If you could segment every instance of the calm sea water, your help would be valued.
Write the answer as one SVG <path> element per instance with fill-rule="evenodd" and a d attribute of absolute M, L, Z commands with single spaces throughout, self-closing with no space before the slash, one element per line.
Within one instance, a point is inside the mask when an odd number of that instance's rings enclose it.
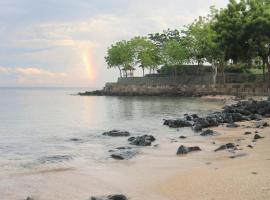
<path fill-rule="evenodd" d="M 110 138 L 102 136 L 102 132 L 113 129 L 117 129 L 130 131 L 133 135 L 146 134 L 151 134 L 159 138 L 172 136 L 176 133 L 176 129 L 170 129 L 162 125 L 164 118 L 172 118 L 181 116 L 185 113 L 194 113 L 205 114 L 220 107 L 223 102 L 211 100 L 203 100 L 199 98 L 146 97 L 84 97 L 72 95 L 84 89 L 70 89 L 0 88 L 0 173 L 3 174 L 57 166 L 61 165 L 72 166 L 87 164 L 98 164 L 109 159 L 108 150 L 114 147 L 127 145 L 126 138 Z M 189 130 L 185 130 L 183 134 L 194 134 Z M 71 141 L 70 138 L 78 138 L 80 141 Z"/>

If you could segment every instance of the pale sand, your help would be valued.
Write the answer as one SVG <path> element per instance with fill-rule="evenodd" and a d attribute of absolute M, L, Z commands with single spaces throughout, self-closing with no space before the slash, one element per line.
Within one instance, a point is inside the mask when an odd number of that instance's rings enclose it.
<path fill-rule="evenodd" d="M 225 151 L 216 153 L 221 156 L 211 161 L 213 164 L 200 167 L 187 171 L 180 171 L 164 181 L 164 183 L 156 187 L 157 191 L 172 200 L 180 200 L 184 199 L 193 200 L 221 200 L 225 199 L 244 200 L 265 200 L 270 199 L 270 128 L 258 129 L 248 129 L 238 128 L 230 129 L 222 127 L 213 129 L 221 133 L 227 133 L 213 137 L 210 139 L 223 143 L 236 141 L 240 139 L 245 139 L 239 142 L 238 142 L 242 150 L 236 151 L 236 154 L 242 154 L 246 152 L 247 156 L 240 157 L 232 159 L 228 158 L 232 154 Z M 258 130 L 260 135 L 265 136 L 265 138 L 257 141 L 256 144 L 251 142 L 254 135 L 254 130 Z M 246 131 L 253 131 L 253 135 L 242 135 Z M 255 148 L 251 149 L 246 146 L 249 144 L 253 144 Z M 248 122 L 238 124 L 253 124 Z"/>
<path fill-rule="evenodd" d="M 178 139 L 178 141 L 171 143 L 166 132 L 163 138 L 158 138 L 159 148 L 149 147 L 143 148 L 141 154 L 129 161 L 116 161 L 112 160 L 98 161 L 100 163 L 82 163 L 74 168 L 69 166 L 60 166 L 57 168 L 38 169 L 27 173 L 18 173 L 11 175 L 0 174 L 0 199 L 7 200 L 25 200 L 27 196 L 32 196 L 39 200 L 86 200 L 93 195 L 103 195 L 117 193 L 122 193 L 127 195 L 132 200 L 216 200 L 228 199 L 239 200 L 263 200 L 270 199 L 270 128 L 259 129 L 248 129 L 242 128 L 231 129 L 222 127 L 213 128 L 220 133 L 220 135 L 211 137 L 191 136 L 184 140 Z M 247 156 L 232 159 L 228 157 L 234 155 L 228 151 L 214 152 L 214 149 L 227 142 L 234 142 L 240 145 L 243 150 L 236 151 L 237 154 L 247 153 Z M 202 152 L 196 152 L 183 156 L 176 156 L 176 149 L 182 144 L 188 146 L 197 145 L 202 148 Z M 254 135 L 243 135 L 246 130 L 254 132 L 256 130 L 265 138 L 257 141 L 253 149 L 246 147 L 251 142 Z M 180 129 L 178 134 L 174 136 L 177 137 L 183 133 L 185 129 Z M 246 122 L 241 124 L 251 124 L 254 122 Z M 217 144 L 211 144 L 214 140 Z"/>

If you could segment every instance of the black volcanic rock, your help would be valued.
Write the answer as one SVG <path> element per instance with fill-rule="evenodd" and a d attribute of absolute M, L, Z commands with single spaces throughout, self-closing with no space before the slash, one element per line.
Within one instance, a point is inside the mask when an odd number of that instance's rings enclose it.
<path fill-rule="evenodd" d="M 92 197 L 88 200 L 128 200 L 128 199 L 125 195 L 119 194 L 113 194 L 115 195 L 101 196 L 96 197 Z"/>
<path fill-rule="evenodd" d="M 127 140 L 129 141 L 131 145 L 142 146 L 151 146 L 151 143 L 156 140 L 154 136 L 150 135 L 142 135 L 144 136 L 131 137 Z"/>
<path fill-rule="evenodd" d="M 126 137 L 130 136 L 130 133 L 126 131 L 112 130 L 107 132 L 104 132 L 102 135 L 114 137 Z"/>
<path fill-rule="evenodd" d="M 213 136 L 215 132 L 212 130 L 208 129 L 204 131 L 199 135 L 204 136 Z"/>
<path fill-rule="evenodd" d="M 265 138 L 259 135 L 260 134 L 255 134 L 254 136 L 254 140 L 260 139 Z"/>
<path fill-rule="evenodd" d="M 183 145 L 182 145 L 177 149 L 177 153 L 175 154 L 179 155 L 182 154 L 186 154 L 190 152 L 197 151 L 201 151 L 200 147 L 196 146 L 192 147 L 187 147 Z"/>
<path fill-rule="evenodd" d="M 222 145 L 218 148 L 215 150 L 214 149 L 215 152 L 228 149 L 232 149 L 236 148 L 235 144 L 231 143 L 226 143 L 228 144 Z"/>

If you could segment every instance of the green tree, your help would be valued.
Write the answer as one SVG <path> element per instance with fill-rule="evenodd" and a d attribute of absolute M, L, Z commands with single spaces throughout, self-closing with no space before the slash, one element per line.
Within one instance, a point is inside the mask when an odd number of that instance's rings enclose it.
<path fill-rule="evenodd" d="M 270 65 L 269 61 L 270 51 L 270 1 L 268 0 L 250 0 L 246 1 L 247 6 L 246 17 L 246 22 L 244 32 L 244 37 L 246 41 L 245 41 L 249 48 L 249 52 L 254 52 L 253 57 L 257 57 L 258 56 L 262 59 L 263 67 L 263 72 L 265 75 L 265 68 L 267 68 L 269 73 L 270 71 Z"/>
<path fill-rule="evenodd" d="M 176 67 L 186 62 L 188 58 L 187 57 L 187 51 L 185 47 L 178 41 L 174 40 L 170 40 L 165 43 L 165 44 L 162 51 L 163 56 L 163 60 L 165 64 L 169 66 L 173 66 L 175 70 L 175 77 L 177 74 Z"/>
<path fill-rule="evenodd" d="M 118 68 L 120 73 L 120 77 L 123 77 L 122 70 L 125 72 L 125 76 L 127 76 L 127 70 L 130 70 L 133 62 L 133 54 L 134 54 L 131 43 L 129 42 L 124 40 L 119 42 L 118 42 L 110 47 L 107 51 L 107 55 L 105 58 L 106 61 L 108 65 L 108 68 L 113 68 L 117 67 Z"/>
<path fill-rule="evenodd" d="M 169 40 L 173 40 L 180 41 L 181 39 L 180 32 L 176 29 L 174 30 L 168 29 L 166 30 L 165 30 L 161 33 L 154 33 L 148 34 L 148 38 L 159 48 L 161 49 Z"/>
<path fill-rule="evenodd" d="M 149 40 L 145 37 L 135 37 L 130 41 L 134 52 L 134 57 L 136 61 L 136 64 L 138 64 L 140 68 L 141 66 L 143 73 L 143 77 L 146 69 L 148 68 L 150 71 L 158 68 L 158 67 L 160 63 L 160 57 L 158 48 Z"/>

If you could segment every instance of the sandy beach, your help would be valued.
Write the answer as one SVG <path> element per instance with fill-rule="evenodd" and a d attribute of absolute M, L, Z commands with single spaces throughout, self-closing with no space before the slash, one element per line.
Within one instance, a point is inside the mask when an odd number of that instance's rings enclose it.
<path fill-rule="evenodd" d="M 241 127 L 232 129 L 223 127 L 218 127 L 213 129 L 222 134 L 208 139 L 221 143 L 235 142 L 239 145 L 239 149 L 235 153 L 236 158 L 229 158 L 233 155 L 227 151 L 213 153 L 219 155 L 209 155 L 209 162 L 204 166 L 195 167 L 187 171 L 180 170 L 157 187 L 157 191 L 165 195 L 168 199 L 175 200 L 186 199 L 195 200 L 200 199 L 205 200 L 214 199 L 221 200 L 225 199 L 252 200 L 264 200 L 270 198 L 270 149 L 269 128 L 260 129 L 252 128 L 245 128 Z M 252 142 L 255 130 L 257 132 L 266 138 L 256 141 L 258 142 Z M 253 125 L 254 122 L 245 122 L 243 123 L 238 123 L 244 126 Z M 245 130 L 254 133 L 250 135 L 244 135 Z M 246 146 L 250 145 L 254 146 L 252 149 Z"/>
<path fill-rule="evenodd" d="M 238 128 L 228 128 L 222 125 L 213 129 L 218 132 L 218 135 L 206 137 L 198 136 L 194 136 L 185 140 L 165 137 L 160 139 L 159 143 L 159 147 L 153 147 L 145 148 L 138 156 L 131 160 L 121 161 L 110 160 L 105 162 L 100 162 L 98 166 L 93 166 L 73 168 L 54 168 L 50 170 L 40 170 L 32 173 L 16 174 L 12 177 L 7 177 L 8 183 L 16 189 L 16 194 L 11 190 L 5 179 L 1 178 L 1 194 L 11 199 L 23 200 L 27 196 L 31 196 L 38 200 L 87 199 L 92 195 L 99 195 L 119 193 L 126 194 L 131 200 L 142 200 L 146 199 L 155 200 L 178 200 L 187 199 L 192 200 L 227 199 L 250 200 L 264 200 L 270 198 L 270 148 L 269 127 L 261 129 L 251 128 L 244 128 L 247 126 L 254 126 L 254 121 L 238 123 L 242 126 Z M 176 150 L 181 143 L 187 146 L 197 145 L 201 147 L 202 151 L 190 153 L 183 156 L 176 156 Z M 228 142 L 232 142 L 239 145 L 235 152 L 230 152 L 226 150 L 218 152 L 213 152 L 217 147 Z M 252 142 L 255 130 L 265 138 Z M 249 135 L 244 135 L 245 131 L 249 131 L 253 133 Z M 182 132 L 180 128 L 178 138 Z M 253 148 L 246 147 L 251 144 Z M 235 159 L 230 157 L 235 155 Z M 270 123 L 270 119 L 266 120 Z"/>

